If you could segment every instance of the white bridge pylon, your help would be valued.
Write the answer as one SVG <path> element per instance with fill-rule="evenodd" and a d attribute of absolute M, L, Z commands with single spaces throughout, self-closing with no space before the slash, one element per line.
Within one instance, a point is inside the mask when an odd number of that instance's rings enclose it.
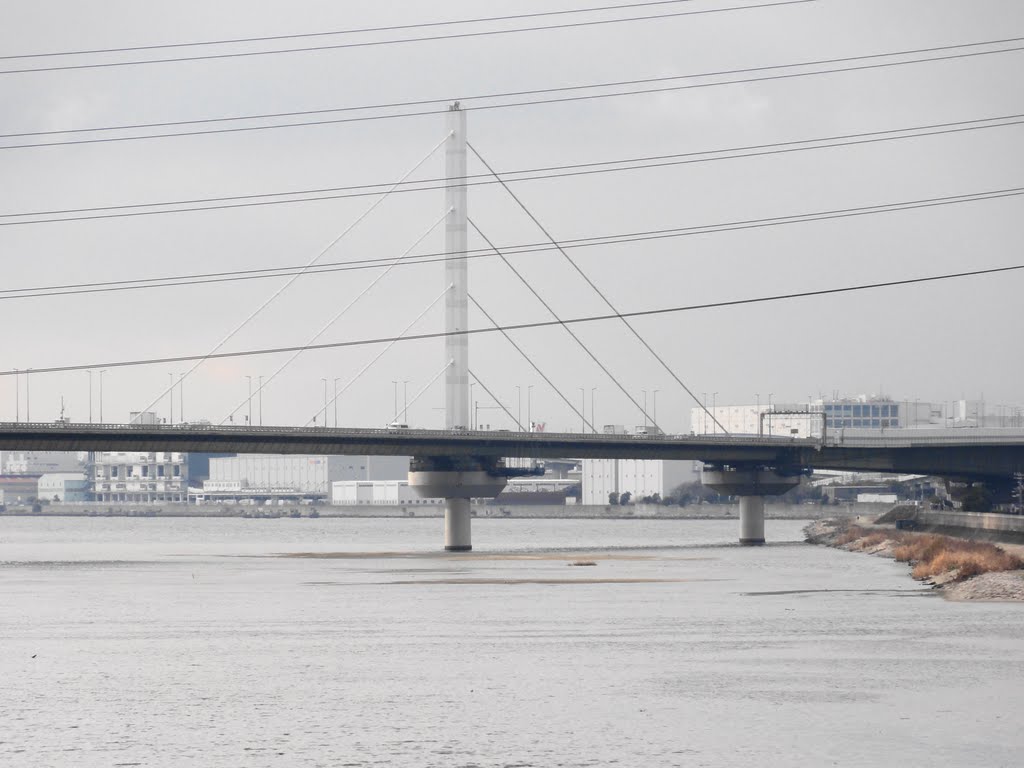
<path fill-rule="evenodd" d="M 468 271 L 467 145 L 466 114 L 457 103 L 449 108 L 446 117 L 449 132 L 445 146 L 446 187 L 445 252 L 445 282 L 448 287 L 445 302 L 445 427 L 450 430 L 467 429 L 470 423 L 469 382 Z M 447 461 L 414 458 L 409 475 L 409 485 L 423 496 L 446 498 L 445 521 L 445 550 L 450 551 L 468 551 L 472 549 L 471 532 L 471 499 L 497 496 L 506 485 L 506 478 L 493 470 L 499 468 L 501 462 L 460 459 Z"/>

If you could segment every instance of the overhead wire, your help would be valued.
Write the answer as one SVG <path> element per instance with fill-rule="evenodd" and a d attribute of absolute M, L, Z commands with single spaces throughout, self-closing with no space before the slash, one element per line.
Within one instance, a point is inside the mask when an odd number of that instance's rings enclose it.
<path fill-rule="evenodd" d="M 516 183 L 670 167 L 681 165 L 775 155 L 945 135 L 995 128 L 1010 127 L 1024 124 L 1024 112 L 1009 115 L 787 141 L 697 151 L 503 171 L 506 183 Z M 469 174 L 461 177 L 413 180 L 239 195 L 73 208 L 0 213 L 0 227 L 217 210 L 375 196 L 384 188 L 395 185 L 394 193 L 435 191 L 457 186 L 475 187 L 499 184 L 490 174 Z M 308 197 L 267 200 L 259 198 L 306 195 Z M 253 200 L 249 205 L 220 205 Z M 158 209 L 139 211 L 140 207 Z M 169 206 L 191 206 L 186 208 L 173 208 Z M 84 216 L 67 214 L 100 214 Z"/>
<path fill-rule="evenodd" d="M 1024 270 L 1024 263 L 1005 266 L 847 286 L 706 303 L 583 316 L 556 321 L 552 320 L 514 323 L 495 327 L 472 328 L 458 331 L 445 331 L 408 335 L 403 337 L 389 336 L 322 343 L 310 346 L 301 345 L 201 354 L 100 362 L 70 365 L 37 367 L 31 368 L 33 375 L 94 369 L 133 367 L 171 363 L 247 357 L 287 353 L 299 350 L 307 351 L 358 347 L 388 343 L 392 341 L 414 342 L 459 335 L 474 336 L 498 332 L 546 328 L 560 325 L 618 321 L 622 318 L 654 317 L 693 311 L 736 307 L 902 286 L 960 279 L 986 275 L 1004 274 Z M 0 370 L 0 377 L 19 375 L 24 369 Z"/>
<path fill-rule="evenodd" d="M 332 398 L 326 403 L 323 410 L 326 418 L 326 409 L 332 406 L 374 365 L 430 311 L 452 289 L 450 284 L 418 315 L 410 322 L 394 340 L 382 348 L 374 358 L 363 366 L 344 386 L 341 391 L 336 392 Z M 314 423 L 315 415 L 306 422 L 306 426 Z"/>
<path fill-rule="evenodd" d="M 569 22 L 545 25 L 472 31 L 397 39 L 350 42 L 267 50 L 242 51 L 162 58 L 71 64 L 56 64 L 47 66 L 0 70 L 1 75 L 112 68 L 131 66 L 236 59 L 249 57 L 375 47 L 404 44 L 491 37 L 519 33 L 596 27 L 614 24 L 653 21 L 674 18 L 812 3 L 818 0 L 777 0 L 773 2 L 688 11 L 677 11 L 639 16 Z"/>
<path fill-rule="evenodd" d="M 784 216 L 726 222 L 716 224 L 651 230 L 564 240 L 559 244 L 566 249 L 628 244 L 647 241 L 812 222 L 1016 197 L 1024 195 L 1024 187 L 1011 188 L 950 196 L 803 213 Z M 54 291 L 34 288 L 0 289 L 0 301 L 27 298 L 44 298 L 74 295 L 222 283 L 293 276 L 303 276 L 369 269 L 381 269 L 388 258 L 375 258 L 318 264 L 311 267 L 293 266 L 194 274 L 164 278 L 145 278 L 134 281 L 117 280 L 104 283 L 70 284 Z M 412 256 L 402 261 L 399 266 L 412 266 L 445 262 L 455 258 L 479 259 L 493 256 L 489 248 L 448 253 L 436 252 Z M 542 242 L 507 246 L 503 250 L 506 255 L 526 255 L 557 250 L 555 246 Z M 12 295 L 2 295 L 14 291 L 37 291 Z"/>
<path fill-rule="evenodd" d="M 564 258 L 613 313 L 619 314 L 618 310 L 607 296 L 584 271 L 579 265 L 559 244 L 537 217 L 504 181 L 471 142 L 467 142 L 467 146 L 494 177 L 501 182 L 503 188 Z M 717 419 L 696 396 L 661 355 L 658 354 L 644 337 L 624 316 L 621 321 L 630 332 L 692 399 L 700 407 L 712 418 L 713 422 L 727 434 L 727 430 L 719 423 Z M 646 409 L 640 408 L 646 417 Z"/>
<path fill-rule="evenodd" d="M 141 45 L 99 49 L 84 49 L 68 51 L 42 52 L 27 54 L 15 54 L 0 56 L 0 60 L 27 58 L 104 54 L 191 47 L 248 43 L 382 32 L 469 24 L 486 23 L 586 13 L 594 13 L 654 6 L 675 5 L 692 2 L 694 0 L 657 0 L 652 2 L 644 2 L 515 14 L 501 16 L 481 17 L 372 27 L 352 28 L 339 30 L 239 38 L 231 38 L 163 44 Z"/>
<path fill-rule="evenodd" d="M 501 250 L 483 232 L 471 217 L 467 221 L 507 267 L 541 304 L 556 321 L 562 321 L 559 315 L 553 308 L 540 294 L 519 270 L 514 267 Z M 641 413 L 646 419 L 651 420 L 645 409 L 590 348 L 569 326 L 563 325 L 564 329 L 575 342 Z M 590 428 L 596 431 L 592 424 Z M 467 141 L 467 146 L 472 148 Z"/>
<path fill-rule="evenodd" d="M 321 258 L 371 214 L 389 195 L 391 191 L 384 191 L 381 196 L 365 209 L 354 221 L 304 265 L 303 269 L 294 274 L 220 340 L 210 351 L 210 355 L 215 354 L 229 341 L 289 288 L 302 273 L 317 263 Z M 449 133 L 435 145 L 403 175 L 400 181 L 415 173 L 435 152 L 449 140 Z M 173 380 L 171 387 L 167 388 L 141 411 L 148 411 L 172 391 L 174 386 Z M 180 384 L 202 365 L 206 358 L 199 358 L 180 379 Z"/>
<path fill-rule="evenodd" d="M 659 83 L 859 61 L 1020 42 L 1024 37 L 1001 39 L 837 58 L 707 72 L 548 88 L 460 97 L 460 103 L 465 111 L 482 111 L 650 94 L 850 72 L 1024 51 L 1024 46 L 952 54 L 896 61 L 710 82 L 536 99 L 495 104 L 471 105 L 466 102 L 611 88 Z M 339 124 L 444 114 L 449 110 L 445 108 L 260 125 L 123 136 L 99 137 L 67 141 L 35 142 L 0 146 L 0 150 L 92 144 L 243 132 Z M 213 118 L 120 126 L 108 126 L 40 132 L 21 132 L 0 135 L 0 139 L 38 136 L 135 130 L 150 127 L 168 127 L 219 122 L 270 119 L 284 117 L 444 104 L 452 101 L 451 97 L 437 99 L 260 115 Z"/>
<path fill-rule="evenodd" d="M 342 317 L 361 300 L 382 280 L 390 273 L 394 267 L 440 225 L 447 217 L 450 211 L 446 211 L 437 219 L 399 256 L 395 258 L 369 283 L 353 298 L 337 312 L 307 341 L 307 345 L 313 344 L 320 338 Z M 301 351 L 296 351 L 269 376 L 261 385 L 258 392 L 267 387 L 288 367 L 301 355 Z M 245 399 L 222 420 L 221 424 L 232 418 L 237 411 L 246 405 Z"/>

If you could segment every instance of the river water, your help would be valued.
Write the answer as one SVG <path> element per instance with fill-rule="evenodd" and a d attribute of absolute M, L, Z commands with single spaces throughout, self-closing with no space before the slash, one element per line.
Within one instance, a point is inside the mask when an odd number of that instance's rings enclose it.
<path fill-rule="evenodd" d="M 1024 605 L 949 603 L 918 585 L 893 561 L 803 544 L 800 521 L 768 521 L 769 546 L 736 547 L 736 521 L 474 520 L 475 553 L 467 557 L 440 554 L 441 520 L 275 519 L 0 518 L 0 766 L 888 766 L 1018 766 L 1024 744 Z"/>

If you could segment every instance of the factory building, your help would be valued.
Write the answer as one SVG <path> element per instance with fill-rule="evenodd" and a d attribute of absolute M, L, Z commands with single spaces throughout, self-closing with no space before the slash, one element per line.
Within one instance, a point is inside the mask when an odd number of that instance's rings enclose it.
<path fill-rule="evenodd" d="M 188 486 L 187 454 L 175 452 L 98 452 L 93 455 L 90 473 L 94 498 L 97 502 L 124 503 L 186 502 Z"/>

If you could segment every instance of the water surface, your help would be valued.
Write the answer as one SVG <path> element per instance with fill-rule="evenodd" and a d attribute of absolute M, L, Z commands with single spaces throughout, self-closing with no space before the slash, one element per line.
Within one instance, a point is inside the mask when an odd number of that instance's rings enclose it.
<path fill-rule="evenodd" d="M 907 577 L 905 567 L 891 561 L 802 544 L 799 521 L 768 521 L 769 547 L 736 547 L 736 521 L 476 520 L 472 556 L 440 554 L 441 520 L 65 518 L 0 518 L 0 766 L 371 766 L 734 766 L 1019 765 L 1019 713 L 1024 707 L 1024 606 L 947 603 Z"/>

